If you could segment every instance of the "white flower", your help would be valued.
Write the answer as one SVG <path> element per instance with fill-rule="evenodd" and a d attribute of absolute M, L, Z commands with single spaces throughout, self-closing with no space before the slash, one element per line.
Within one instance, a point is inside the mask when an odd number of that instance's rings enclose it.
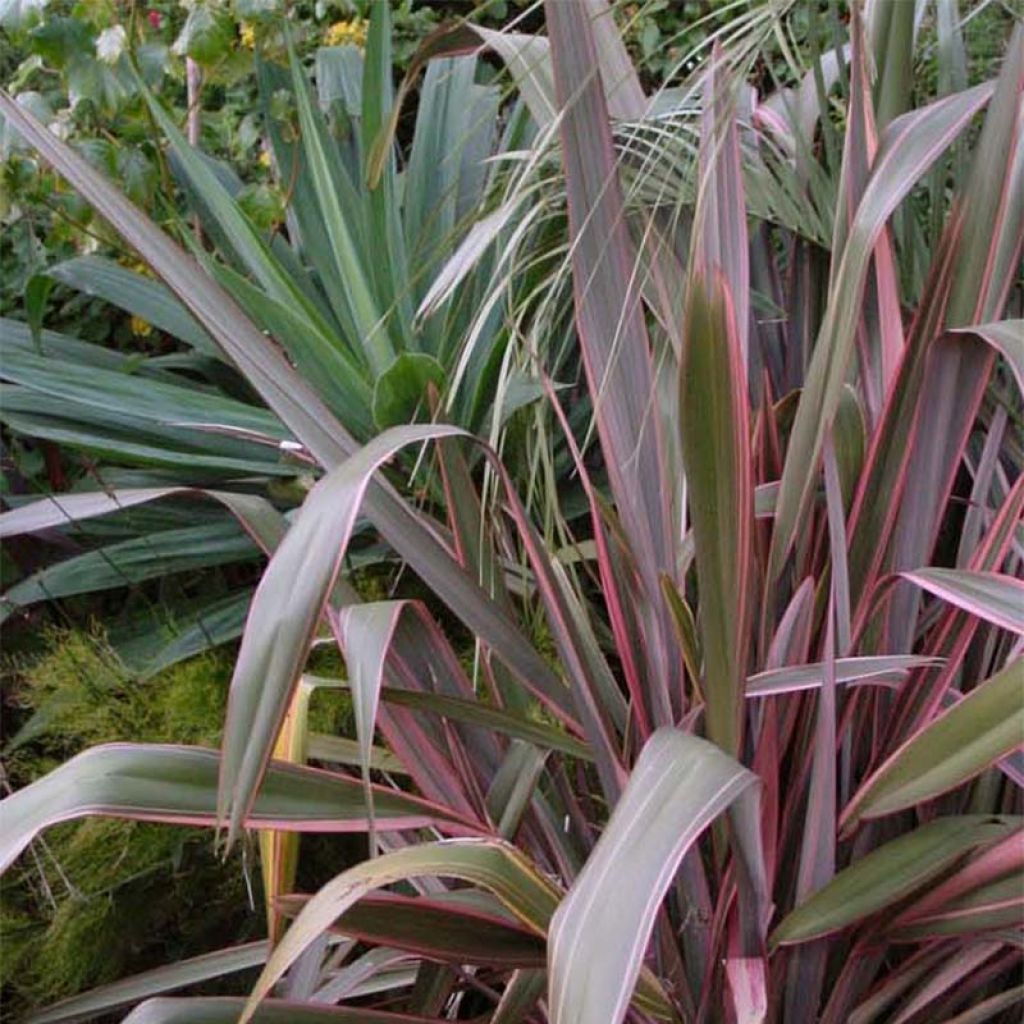
<path fill-rule="evenodd" d="M 123 26 L 119 24 L 104 30 L 96 40 L 96 55 L 99 60 L 109 65 L 116 64 L 124 50 L 127 40 L 127 35 Z"/>

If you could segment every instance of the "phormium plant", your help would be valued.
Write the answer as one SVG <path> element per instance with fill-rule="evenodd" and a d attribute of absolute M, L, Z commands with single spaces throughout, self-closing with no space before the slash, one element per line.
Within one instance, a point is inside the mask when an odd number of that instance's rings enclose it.
<path fill-rule="evenodd" d="M 1021 321 L 1009 319 L 1024 229 L 1024 28 L 1014 30 L 997 80 L 968 88 L 952 74 L 938 97 L 911 102 L 915 5 L 884 1 L 850 10 L 849 39 L 817 59 L 805 86 L 762 99 L 738 89 L 728 50 L 719 45 L 681 95 L 646 97 L 603 0 L 547 0 L 547 37 L 491 36 L 541 126 L 534 159 L 556 151 L 561 171 L 575 338 L 597 441 L 580 435 L 541 364 L 550 428 L 561 430 L 587 503 L 587 542 L 559 551 L 539 532 L 500 457 L 460 427 L 439 421 L 391 426 L 361 444 L 323 395 L 244 314 L 209 254 L 191 258 L 81 159 L 5 97 L 3 115 L 133 245 L 266 403 L 320 476 L 289 525 L 265 499 L 212 491 L 271 555 L 250 607 L 234 673 L 221 750 L 125 743 L 94 748 L 5 800 L 1 863 L 8 866 L 48 824 L 92 813 L 220 827 L 229 845 L 247 828 L 262 831 L 275 937 L 249 999 L 150 999 L 131 1012 L 130 1021 L 308 1020 L 671 1021 L 1010 1021 L 1019 1011 L 1022 740 L 1021 389 L 1024 376 Z M 360 514 L 472 633 L 478 655 L 471 675 L 426 603 L 409 600 L 361 602 L 340 568 Z M 311 686 L 346 686 L 354 704 L 360 776 L 303 765 L 303 701 Z M 295 831 L 366 831 L 369 855 L 312 895 L 289 892 Z M 131 1002 L 239 966 L 239 951 L 226 949 L 51 1008 L 46 1021 Z M 131 488 L 23 506 L 0 517 L 7 536 L 167 496 Z M 789 196 L 834 187 L 828 248 L 800 235 L 800 223 L 747 200 L 770 166 Z M 404 449 L 430 443 L 444 499 L 419 509 L 380 471 Z M 678 119 L 664 113 L 672 100 L 685 117 L 699 104 L 699 155 L 676 194 L 664 172 Z M 348 667 L 344 680 L 304 674 L 310 646 L 332 636 Z M 540 608 L 556 651 L 539 651 L 523 624 Z M 429 41 L 427 54 L 473 46 L 462 28 Z M 945 42 L 960 40 L 953 5 L 940 5 Z M 914 202 L 930 187 L 926 217 Z"/>

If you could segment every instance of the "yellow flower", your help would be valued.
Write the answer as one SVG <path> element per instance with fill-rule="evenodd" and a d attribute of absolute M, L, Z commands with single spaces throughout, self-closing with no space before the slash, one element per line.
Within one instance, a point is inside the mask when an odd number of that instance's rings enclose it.
<path fill-rule="evenodd" d="M 271 164 L 271 158 L 269 152 L 264 149 L 258 154 L 257 161 L 258 165 L 263 168 L 269 168 Z"/>
<path fill-rule="evenodd" d="M 249 49 L 254 49 L 256 40 L 254 26 L 248 23 L 243 22 L 240 27 L 240 37 L 242 45 Z"/>
<path fill-rule="evenodd" d="M 130 327 L 134 334 L 143 338 L 150 336 L 153 332 L 153 326 L 141 317 L 133 315 L 130 320 Z"/>
<path fill-rule="evenodd" d="M 329 26 L 324 35 L 324 45 L 329 46 L 351 45 L 361 48 L 365 46 L 368 32 L 368 22 L 361 18 L 355 18 L 350 20 L 337 22 Z"/>

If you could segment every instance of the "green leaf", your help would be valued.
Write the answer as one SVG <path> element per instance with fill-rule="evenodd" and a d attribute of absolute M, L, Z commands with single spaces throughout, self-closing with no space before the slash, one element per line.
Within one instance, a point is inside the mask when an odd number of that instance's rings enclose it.
<path fill-rule="evenodd" d="M 0 114 L 49 162 L 77 188 L 156 271 L 172 291 L 206 329 L 279 419 L 324 467 L 334 466 L 357 447 L 355 439 L 336 419 L 314 389 L 240 310 L 229 294 L 86 161 L 1 91 Z M 374 481 L 367 490 L 366 514 L 435 593 L 506 662 L 522 683 L 562 705 L 567 703 L 563 685 L 514 623 L 462 569 L 427 523 L 407 507 L 393 490 Z M 165 112 L 153 102 L 153 115 L 169 135 L 182 161 L 192 160 L 206 176 L 203 181 L 245 226 L 245 222 L 214 175 L 193 152 Z M 242 251 L 261 250 L 261 241 L 247 227 Z M 294 303 L 306 301 L 298 290 Z"/>
<path fill-rule="evenodd" d="M 749 647 L 749 575 L 752 562 L 753 484 L 751 473 L 747 386 L 731 299 L 719 274 L 710 281 L 702 277 L 691 278 L 680 377 L 680 434 L 694 536 L 699 592 L 698 620 L 704 658 L 704 680 L 709 738 L 734 755 L 739 751 L 746 658 Z"/>
<path fill-rule="evenodd" d="M 32 30 L 30 41 L 30 47 L 34 53 L 40 54 L 49 65 L 64 69 L 77 60 L 92 63 L 86 55 L 92 53 L 94 32 L 86 20 L 73 17 L 57 16 L 48 18 Z"/>
<path fill-rule="evenodd" d="M 472 889 L 436 892 L 428 896 L 412 896 L 395 893 L 373 893 L 351 906 L 337 920 L 330 930 L 366 943 L 403 950 L 441 963 L 464 964 L 469 963 L 502 968 L 542 967 L 544 963 L 544 941 L 536 932 L 511 919 L 502 906 L 486 894 Z M 285 896 L 281 901 L 285 912 L 298 912 L 309 898 Z"/>
<path fill-rule="evenodd" d="M 234 0 L 233 6 L 239 19 L 250 21 L 261 21 L 271 19 L 281 11 L 281 0 Z"/>
<path fill-rule="evenodd" d="M 116 164 L 117 173 L 127 195 L 132 201 L 144 206 L 150 202 L 160 183 L 158 170 L 155 165 L 140 148 L 122 145 L 117 149 Z"/>
<path fill-rule="evenodd" d="M 593 757 L 586 745 L 553 726 L 523 718 L 486 704 L 443 695 L 390 688 L 383 688 L 380 698 L 386 702 L 437 715 L 458 722 L 474 725 L 525 741 L 546 749 L 555 750 L 585 761 L 591 761 Z"/>
<path fill-rule="evenodd" d="M 30 575 L 0 595 L 0 619 L 5 618 L 13 611 L 39 602 L 136 584 L 173 573 L 190 571 L 194 572 L 228 563 L 254 559 L 259 553 L 258 548 L 232 520 L 223 522 L 152 532 L 75 556 L 45 567 Z"/>
<path fill-rule="evenodd" d="M 523 816 L 530 804 L 533 794 L 544 768 L 547 753 L 522 740 L 514 739 L 509 746 L 506 756 L 495 775 L 487 793 L 486 802 L 489 817 L 496 823 L 499 834 L 510 840 L 514 838 Z"/>
<path fill-rule="evenodd" d="M 255 495 L 200 490 L 186 487 L 157 487 L 153 488 L 127 488 L 98 492 L 83 492 L 47 497 L 0 514 L 0 538 L 67 525 L 125 510 L 134 506 L 177 495 L 197 494 L 218 501 L 230 510 L 264 550 L 271 550 L 278 544 L 286 526 L 284 518 L 266 499 Z"/>
<path fill-rule="evenodd" d="M 981 683 L 960 701 L 910 738 L 864 783 L 843 812 L 840 824 L 848 833 L 863 819 L 880 817 L 935 797 L 962 784 L 1020 746 L 1024 720 L 1024 659 L 1018 657 L 996 675 Z"/>
<path fill-rule="evenodd" d="M 401 354 L 376 379 L 373 396 L 373 415 L 376 426 L 381 430 L 397 425 L 430 419 L 431 411 L 427 399 L 429 386 L 433 384 L 440 396 L 445 391 L 446 375 L 443 366 L 433 357 L 427 354 L 406 352 Z"/>
<path fill-rule="evenodd" d="M 338 459 L 345 449 L 344 433 L 310 386 L 297 376 L 286 360 L 243 314 L 223 289 L 217 286 L 186 254 L 72 149 L 55 137 L 4 94 L 0 93 L 0 109 L 27 141 L 60 170 L 157 272 L 193 315 L 201 322 L 268 404 L 319 459 L 329 462 Z M 184 153 L 199 161 L 165 112 L 154 102 L 154 116 Z"/>
<path fill-rule="evenodd" d="M 361 764 L 360 744 L 356 741 L 341 737 L 320 733 L 310 733 L 308 737 L 308 758 L 327 762 L 356 766 Z M 396 757 L 383 747 L 374 746 L 370 748 L 369 764 L 373 770 L 400 775 L 408 774 L 404 766 Z"/>
<path fill-rule="evenodd" d="M 880 846 L 858 859 L 783 918 L 770 937 L 773 946 L 805 942 L 830 934 L 892 906 L 927 884 L 971 850 L 1009 834 L 1015 826 L 1015 822 L 980 815 L 938 819 Z"/>
<path fill-rule="evenodd" d="M 549 941 L 549 1016 L 552 1024 L 619 1024 L 626 1012 L 660 904 L 685 853 L 709 824 L 747 788 L 758 783 L 755 777 L 714 745 L 678 730 L 666 728 L 653 733 L 640 755 L 629 781 L 596 847 L 552 920 Z"/>
<path fill-rule="evenodd" d="M 49 294 L 53 286 L 53 282 L 47 275 L 35 274 L 26 282 L 24 300 L 26 318 L 32 334 L 33 342 L 38 350 L 41 345 L 41 333 L 43 321 L 45 317 Z"/>
<path fill-rule="evenodd" d="M 95 815 L 211 827 L 216 823 L 216 781 L 221 759 L 217 751 L 198 747 L 121 743 L 94 747 L 78 755 L 44 777 L 0 801 L 4 828 L 0 843 L 0 871 L 5 871 L 40 831 L 60 822 Z M 347 776 L 275 762 L 268 767 L 259 792 L 245 823 L 247 827 L 297 831 L 336 832 L 365 832 L 367 825 L 363 790 L 359 782 Z M 381 828 L 415 828 L 431 823 L 463 833 L 474 829 L 433 803 L 384 787 L 376 787 L 374 797 Z"/>
<path fill-rule="evenodd" d="M 156 281 L 122 267 L 112 261 L 94 256 L 82 256 L 64 262 L 48 269 L 48 274 L 55 279 L 86 294 L 101 298 L 145 320 L 157 328 L 192 346 L 205 354 L 218 358 L 222 355 L 209 336 L 190 314 L 174 297 L 165 286 Z"/>
<path fill-rule="evenodd" d="M 207 66 L 213 65 L 226 56 L 236 43 L 236 37 L 234 19 L 226 8 L 217 4 L 200 0 L 191 9 L 173 48 L 177 54 L 190 57 L 198 63 Z"/>
<path fill-rule="evenodd" d="M 23 32 L 31 28 L 41 20 L 48 0 L 0 0 L 0 27 L 11 32 Z"/>
<path fill-rule="evenodd" d="M 328 234 L 331 254 L 364 356 L 378 373 L 396 356 L 382 314 L 371 287 L 370 278 L 358 241 L 354 219 L 356 212 L 349 203 L 348 212 L 342 207 L 340 182 L 344 173 L 338 165 L 336 153 L 322 118 L 314 108 L 304 70 L 293 52 L 291 58 L 292 82 L 298 112 L 304 158 L 310 171 L 322 219 Z"/>

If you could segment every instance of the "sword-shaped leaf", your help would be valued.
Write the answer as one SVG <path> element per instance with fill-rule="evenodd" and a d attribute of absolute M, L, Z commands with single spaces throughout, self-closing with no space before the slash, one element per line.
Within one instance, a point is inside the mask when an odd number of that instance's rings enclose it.
<path fill-rule="evenodd" d="M 160 330 L 168 333 L 190 345 L 202 353 L 219 358 L 221 354 L 204 329 L 164 285 L 109 260 L 94 256 L 81 256 L 63 262 L 48 270 L 48 275 L 65 284 L 86 294 L 98 297 L 140 317 Z"/>
<path fill-rule="evenodd" d="M 592 26 L 584 5 L 549 1 L 545 6 L 557 94 L 561 110 L 560 127 L 566 182 L 573 273 L 576 325 L 598 433 L 617 510 L 651 603 L 659 599 L 659 572 L 674 573 L 675 565 L 670 550 L 669 507 L 650 344 L 644 320 L 636 274 L 636 254 L 629 234 Z M 671 641 L 671 625 L 666 614 L 662 620 L 665 645 Z M 651 654 L 660 645 L 651 638 Z"/>
<path fill-rule="evenodd" d="M 549 941 L 549 1014 L 552 1024 L 618 1024 L 626 1014 L 659 906 L 684 855 L 708 825 L 757 779 L 713 744 L 675 729 L 661 729 L 653 733 L 637 761 L 629 781 L 599 842 L 552 920 Z"/>
<path fill-rule="evenodd" d="M 309 383 L 299 376 L 273 344 L 250 321 L 231 298 L 202 268 L 83 158 L 5 94 L 0 91 L 0 114 L 100 212 L 129 244 L 133 246 L 209 333 L 278 417 L 321 465 L 332 467 L 357 448 L 355 440 L 336 419 Z M 464 572 L 425 521 L 406 506 L 392 489 L 373 481 L 367 490 L 366 513 L 383 535 L 435 591 L 503 659 L 522 682 L 552 693 L 560 686 L 555 675 L 514 624 Z"/>
<path fill-rule="evenodd" d="M 939 818 L 880 846 L 854 862 L 783 918 L 770 937 L 773 946 L 806 942 L 835 932 L 897 903 L 921 889 L 969 851 L 1009 835 L 1016 825 L 1012 820 L 1001 821 L 986 815 Z"/>
<path fill-rule="evenodd" d="M 1002 573 L 932 568 L 926 568 L 900 574 L 928 592 L 986 621 L 1019 634 L 1024 634 L 1024 581 Z"/>
<path fill-rule="evenodd" d="M 0 847 L 0 871 L 5 870 L 41 830 L 63 821 L 94 815 L 212 827 L 216 824 L 216 781 L 221 758 L 217 751 L 199 747 L 124 743 L 95 746 L 0 802 L 0 811 L 4 824 Z M 305 767 L 273 763 L 267 767 L 262 785 L 244 822 L 247 827 L 326 832 L 362 832 L 368 827 L 361 783 L 349 777 Z M 374 794 L 380 828 L 413 828 L 431 824 L 463 834 L 477 830 L 439 805 L 384 787 L 377 787 Z"/>
<path fill-rule="evenodd" d="M 865 280 L 878 238 L 894 210 L 952 141 L 961 133 L 992 94 L 992 85 L 983 85 L 938 101 L 894 120 L 885 133 L 870 176 L 850 228 L 796 414 L 780 486 L 769 563 L 769 579 L 778 578 L 793 543 L 801 514 L 813 491 L 824 440 L 838 407 L 855 341 Z"/>
<path fill-rule="evenodd" d="M 843 813 L 839 825 L 849 833 L 861 819 L 879 817 L 928 800 L 960 785 L 1021 746 L 1024 735 L 1024 659 L 1018 657 L 998 673 L 979 685 L 960 701 L 936 718 L 895 751 L 861 787 Z"/>
<path fill-rule="evenodd" d="M 274 998 L 262 1004 L 250 1017 L 258 1024 L 442 1024 L 441 1019 L 378 1011 L 363 1007 L 351 1008 L 320 1005 Z M 244 1005 L 244 999 L 231 997 L 196 997 L 192 998 L 159 998 L 150 1000 L 139 1006 L 122 1024 L 237 1024 Z"/>
<path fill-rule="evenodd" d="M 691 279 L 680 378 L 680 433 L 693 527 L 699 591 L 698 621 L 704 657 L 704 680 L 709 738 L 734 755 L 739 751 L 746 655 L 749 645 L 749 577 L 752 560 L 753 495 L 746 378 L 731 299 L 721 275 L 716 272 L 710 279 L 699 275 Z"/>

